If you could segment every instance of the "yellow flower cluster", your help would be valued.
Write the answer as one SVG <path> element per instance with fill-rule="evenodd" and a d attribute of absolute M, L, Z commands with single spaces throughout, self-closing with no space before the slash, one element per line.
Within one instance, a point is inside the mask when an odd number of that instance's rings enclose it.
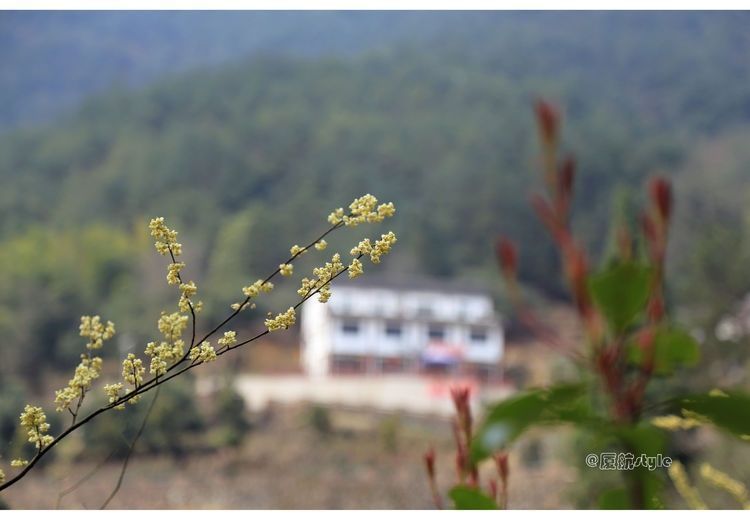
<path fill-rule="evenodd" d="M 113 403 L 117 401 L 120 397 L 120 392 L 123 387 L 123 383 L 115 383 L 113 384 L 106 384 L 103 388 L 108 398 L 109 403 Z M 124 405 L 120 405 L 116 408 L 121 410 L 124 409 Z"/>
<path fill-rule="evenodd" d="M 276 316 L 265 320 L 265 325 L 269 331 L 273 331 L 281 329 L 287 329 L 296 322 L 296 316 L 294 308 L 290 307 L 286 312 L 280 313 Z"/>
<path fill-rule="evenodd" d="M 148 342 L 144 353 L 151 358 L 149 369 L 150 373 L 157 376 L 167 373 L 168 363 L 174 359 L 173 346 L 166 342 L 162 342 L 158 345 L 154 342 Z M 181 351 L 177 356 L 178 358 L 181 354 Z"/>
<path fill-rule="evenodd" d="M 47 446 L 53 442 L 53 436 L 46 434 L 50 427 L 46 420 L 46 415 L 41 407 L 27 405 L 20 417 L 21 426 L 27 430 L 28 437 L 28 441 L 35 444 L 37 449 L 41 449 Z"/>
<path fill-rule="evenodd" d="M 171 250 L 172 255 L 177 256 L 181 255 L 181 244 L 177 242 L 177 234 L 178 232 L 167 227 L 163 217 L 159 217 L 151 220 L 149 226 L 151 236 L 156 239 L 155 246 L 157 252 L 163 255 L 168 255 Z"/>
<path fill-rule="evenodd" d="M 234 303 L 230 305 L 233 310 L 238 310 L 242 309 L 243 311 L 247 308 L 253 309 L 257 308 L 255 303 L 247 303 L 243 304 L 239 303 Z"/>
<path fill-rule="evenodd" d="M 11 467 L 18 468 L 22 468 L 28 465 L 29 461 L 27 460 L 22 459 L 18 458 L 19 459 L 13 459 L 10 463 Z"/>
<path fill-rule="evenodd" d="M 730 477 L 726 474 L 706 463 L 700 466 L 700 473 L 702 477 L 717 488 L 726 491 L 740 503 L 745 510 L 750 510 L 750 499 L 748 499 L 748 491 L 744 484 Z"/>
<path fill-rule="evenodd" d="M 368 238 L 363 239 L 358 245 L 351 250 L 350 254 L 356 257 L 362 255 L 369 255 L 371 260 L 374 264 L 378 264 L 382 256 L 390 252 L 392 247 L 397 241 L 395 234 L 392 231 L 381 235 L 381 239 L 375 242 L 374 247 Z"/>
<path fill-rule="evenodd" d="M 105 325 L 102 323 L 99 315 L 91 317 L 82 315 L 79 330 L 81 336 L 90 339 L 86 346 L 89 349 L 100 349 L 105 341 L 112 338 L 115 334 L 115 326 L 111 321 L 107 321 Z"/>
<path fill-rule="evenodd" d="M 673 461 L 668 470 L 668 475 L 672 480 L 677 491 L 690 507 L 695 510 L 703 510 L 708 508 L 695 488 L 690 485 L 687 475 L 683 466 L 679 461 Z"/>
<path fill-rule="evenodd" d="M 143 366 L 142 360 L 136 357 L 133 353 L 129 353 L 123 363 L 122 376 L 127 384 L 133 385 L 137 388 L 139 383 L 143 382 L 143 374 L 145 373 L 145 369 Z"/>
<path fill-rule="evenodd" d="M 348 274 L 350 279 L 356 278 L 364 273 L 363 266 L 360 260 L 355 258 L 349 266 Z"/>
<path fill-rule="evenodd" d="M 74 399 L 81 397 L 81 400 L 89 390 L 93 381 L 99 377 L 102 367 L 102 359 L 99 357 L 90 357 L 85 354 L 81 354 L 81 363 L 76 367 L 73 378 L 69 381 L 68 386 L 55 392 L 55 396 L 56 411 L 61 412 L 70 407 Z"/>
<path fill-rule="evenodd" d="M 145 354 L 151 357 L 149 370 L 152 375 L 164 375 L 167 371 L 168 365 L 176 361 L 182 357 L 184 350 L 184 342 L 181 338 L 183 332 L 187 326 L 188 320 L 188 316 L 181 315 L 179 311 L 169 314 L 162 312 L 157 324 L 158 330 L 164 335 L 167 340 L 159 343 L 153 342 L 148 343 L 145 350 Z"/>
<path fill-rule="evenodd" d="M 287 277 L 292 275 L 293 273 L 293 265 L 291 264 L 281 264 L 279 265 L 280 273 L 281 275 Z"/>
<path fill-rule="evenodd" d="M 699 420 L 692 418 L 685 418 L 675 415 L 667 415 L 665 416 L 659 416 L 651 419 L 651 423 L 656 427 L 671 431 L 684 430 L 700 426 L 702 424 Z"/>
<path fill-rule="evenodd" d="M 180 315 L 180 313 L 176 312 L 169 314 L 162 312 L 157 324 L 158 330 L 170 341 L 175 341 L 181 338 L 182 333 L 187 326 L 188 320 L 188 316 Z"/>
<path fill-rule="evenodd" d="M 303 247 L 298 246 L 300 245 L 295 244 L 290 248 L 290 252 L 292 256 L 296 256 L 306 251 L 307 250 Z"/>
<path fill-rule="evenodd" d="M 252 298 L 258 296 L 261 292 L 268 293 L 272 291 L 274 287 L 273 283 L 269 282 L 265 282 L 262 280 L 258 280 L 252 284 L 248 286 L 242 288 L 242 291 L 245 296 Z"/>
<path fill-rule="evenodd" d="M 386 218 L 393 216 L 395 212 L 395 206 L 391 202 L 378 205 L 378 199 L 369 194 L 363 196 L 354 200 L 349 206 L 350 212 L 347 216 L 342 208 L 338 208 L 328 216 L 328 223 L 335 224 L 342 222 L 348 226 L 354 226 L 364 223 L 377 223 L 381 222 Z"/>
<path fill-rule="evenodd" d="M 236 335 L 236 331 L 226 331 L 222 337 L 218 339 L 218 344 L 221 346 L 231 346 L 237 342 Z"/>
<path fill-rule="evenodd" d="M 322 251 L 326 249 L 328 243 L 325 239 L 321 239 L 321 240 L 314 244 L 315 249 L 319 251 Z"/>
<path fill-rule="evenodd" d="M 178 304 L 179 310 L 182 312 L 189 312 L 192 305 L 194 312 L 199 312 L 203 306 L 201 300 L 195 303 L 190 300 L 197 292 L 197 285 L 192 280 L 187 283 L 181 283 L 179 287 L 181 294 Z"/>
<path fill-rule="evenodd" d="M 204 341 L 200 346 L 192 348 L 188 357 L 193 361 L 208 362 L 213 361 L 217 359 L 217 355 L 215 350 L 212 346 L 208 341 Z"/>
<path fill-rule="evenodd" d="M 303 278 L 300 289 L 298 289 L 298 294 L 303 297 L 306 297 L 317 290 L 319 294 L 318 300 L 323 303 L 327 302 L 331 295 L 330 282 L 335 276 L 345 270 L 339 253 L 335 253 L 332 257 L 331 261 L 326 263 L 323 267 L 314 268 L 313 273 L 316 278 L 314 279 Z"/>
<path fill-rule="evenodd" d="M 185 267 L 185 263 L 179 262 L 174 263 L 170 263 L 168 266 L 167 280 L 168 284 L 172 285 L 176 285 L 180 284 L 181 280 L 180 273 Z"/>
<path fill-rule="evenodd" d="M 1 468 L 0 470 L 0 483 L 3 483 L 5 480 L 5 475 Z"/>

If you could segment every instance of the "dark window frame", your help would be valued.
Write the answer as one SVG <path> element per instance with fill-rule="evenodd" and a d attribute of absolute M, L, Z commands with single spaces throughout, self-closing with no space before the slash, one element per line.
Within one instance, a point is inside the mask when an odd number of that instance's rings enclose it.
<path fill-rule="evenodd" d="M 358 335 L 361 331 L 360 322 L 355 319 L 346 319 L 341 321 L 340 330 L 343 334 L 350 335 Z"/>

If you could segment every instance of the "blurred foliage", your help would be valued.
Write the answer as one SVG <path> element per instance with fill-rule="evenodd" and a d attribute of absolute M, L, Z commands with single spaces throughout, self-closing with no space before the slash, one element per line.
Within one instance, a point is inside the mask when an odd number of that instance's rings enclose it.
<path fill-rule="evenodd" d="M 195 399 L 193 382 L 184 378 L 160 386 L 161 391 L 149 419 L 146 428 L 137 443 L 138 453 L 165 454 L 178 458 L 183 456 L 191 450 L 199 450 L 204 447 L 203 434 L 206 429 L 205 419 L 198 407 Z M 93 457 L 105 458 L 112 453 L 115 458 L 125 457 L 130 443 L 141 425 L 152 398 L 153 394 L 145 396 L 137 405 L 128 405 L 124 411 L 110 411 L 94 419 L 83 429 L 86 445 L 85 452 Z"/>
<path fill-rule="evenodd" d="M 209 420 L 209 431 L 205 442 L 211 447 L 217 449 L 228 447 L 236 447 L 242 443 L 251 427 L 246 414 L 245 404 L 241 395 L 235 390 L 232 382 L 227 381 L 218 392 L 215 400 L 212 404 L 211 416 Z"/>
<path fill-rule="evenodd" d="M 326 406 L 316 404 L 311 406 L 307 414 L 308 423 L 319 435 L 323 436 L 331 434 L 333 430 L 333 427 L 331 419 L 330 411 Z"/>
<path fill-rule="evenodd" d="M 697 234 L 696 246 L 675 243 L 673 259 L 686 261 L 688 268 L 669 283 L 682 293 L 702 293 L 702 306 L 718 311 L 750 284 L 750 265 L 745 264 L 745 207 L 739 191 L 715 200 L 714 186 L 742 185 L 740 165 L 724 158 L 742 154 L 747 134 L 732 134 L 729 145 L 689 149 L 692 143 L 747 124 L 750 90 L 745 84 L 726 81 L 748 73 L 746 14 L 694 13 L 535 13 L 392 15 L 408 40 L 390 42 L 382 32 L 389 15 L 366 16 L 359 22 L 383 38 L 380 50 L 348 56 L 295 58 L 270 55 L 235 65 L 170 78 L 132 94 L 121 90 L 94 98 L 55 124 L 0 135 L 0 325 L 9 342 L 3 349 L 11 366 L 34 380 L 34 366 L 59 366 L 76 352 L 70 335 L 80 312 L 105 304 L 104 314 L 120 323 L 133 318 L 129 342 L 140 345 L 166 289 L 155 276 L 144 285 L 132 277 L 151 267 L 138 250 L 147 216 L 164 215 L 183 233 L 191 276 L 206 291 L 207 321 L 218 318 L 243 284 L 269 271 L 288 253 L 289 244 L 318 233 L 326 212 L 367 191 L 400 205 L 393 231 L 401 231 L 399 253 L 383 269 L 494 282 L 489 236 L 500 228 L 525 244 L 521 267 L 523 282 L 557 299 L 566 293 L 554 271 L 558 257 L 525 202 L 537 153 L 526 109 L 533 94 L 543 93 L 558 100 L 572 126 L 563 147 L 580 151 L 576 226 L 586 244 L 600 252 L 607 250 L 607 218 L 614 200 L 633 207 L 626 195 L 654 168 L 679 170 L 690 182 L 688 229 Z M 71 13 L 69 22 L 82 31 L 117 27 L 116 16 L 103 15 L 89 26 Z M 690 164 L 718 162 L 726 174 L 719 185 Z M 185 28 L 200 21 L 185 14 L 167 22 L 160 22 Z M 162 69 L 165 57 L 154 51 L 152 68 Z M 134 16 L 143 27 L 158 27 L 158 21 Z M 717 254 L 732 247 L 739 256 L 730 260 Z M 340 18 L 321 16 L 316 22 L 340 24 Z M 50 29 L 55 23 L 42 17 L 32 22 Z M 335 53 L 351 47 L 341 35 Z M 728 156 L 712 154 L 711 148 L 727 147 Z M 24 50 L 22 35 L 9 52 Z M 202 23 L 217 28 L 221 23 L 208 17 Z M 716 289 L 703 285 L 718 276 Z M 299 220 L 300 216 L 321 218 L 320 222 Z"/>
<path fill-rule="evenodd" d="M 16 380 L 9 379 L 5 381 L 0 381 L 0 450 L 5 452 L 9 451 L 9 444 L 13 441 L 18 425 L 18 419 L 19 415 L 23 410 L 25 403 L 24 391 L 21 384 Z"/>

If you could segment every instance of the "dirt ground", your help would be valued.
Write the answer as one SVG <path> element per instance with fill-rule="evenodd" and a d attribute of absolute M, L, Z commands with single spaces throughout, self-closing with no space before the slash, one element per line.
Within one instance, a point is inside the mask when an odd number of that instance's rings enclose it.
<path fill-rule="evenodd" d="M 197 454 L 181 459 L 137 455 L 132 459 L 122 487 L 108 508 L 121 509 L 433 509 L 421 456 L 431 444 L 437 451 L 439 484 L 446 493 L 454 482 L 454 457 L 449 422 L 445 420 L 336 410 L 331 410 L 332 431 L 324 434 L 310 425 L 310 406 L 274 407 L 248 434 L 241 446 L 210 453 Z M 101 463 L 93 461 L 51 464 L 33 472 L 24 480 L 3 494 L 5 504 L 13 509 L 90 509 L 99 507 L 115 485 L 121 463 L 106 462 L 81 486 L 58 501 L 61 490 L 71 487 Z M 555 432 L 543 436 L 541 460 L 531 467 L 522 458 L 525 445 L 522 441 L 511 456 L 510 507 L 515 508 L 566 508 L 564 488 L 574 482 L 573 470 L 559 463 Z M 487 482 L 494 473 L 488 464 L 483 479 Z"/>

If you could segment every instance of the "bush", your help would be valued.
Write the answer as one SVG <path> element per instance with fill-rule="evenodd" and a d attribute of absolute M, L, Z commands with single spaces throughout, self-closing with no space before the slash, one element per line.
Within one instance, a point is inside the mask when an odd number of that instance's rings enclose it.
<path fill-rule="evenodd" d="M 316 432 L 321 435 L 327 435 L 331 433 L 333 429 L 330 416 L 330 411 L 326 407 L 319 405 L 313 405 L 309 411 L 308 418 L 309 423 Z"/>
<path fill-rule="evenodd" d="M 214 448 L 235 447 L 241 444 L 246 434 L 250 430 L 251 426 L 246 416 L 244 399 L 234 390 L 232 382 L 227 382 L 218 393 L 215 403 L 216 408 L 212 418 L 211 432 L 207 440 L 209 445 Z"/>
<path fill-rule="evenodd" d="M 182 380 L 162 385 L 147 425 L 137 444 L 139 451 L 156 454 L 168 454 L 174 457 L 181 457 L 197 444 L 200 438 L 199 433 L 205 429 L 204 421 L 194 400 L 193 382 Z M 85 427 L 85 438 L 87 453 L 106 458 L 112 452 L 116 458 L 123 458 L 127 453 L 129 445 L 140 427 L 152 400 L 152 393 L 135 406 L 128 405 L 124 411 L 111 411 L 95 419 Z"/>

